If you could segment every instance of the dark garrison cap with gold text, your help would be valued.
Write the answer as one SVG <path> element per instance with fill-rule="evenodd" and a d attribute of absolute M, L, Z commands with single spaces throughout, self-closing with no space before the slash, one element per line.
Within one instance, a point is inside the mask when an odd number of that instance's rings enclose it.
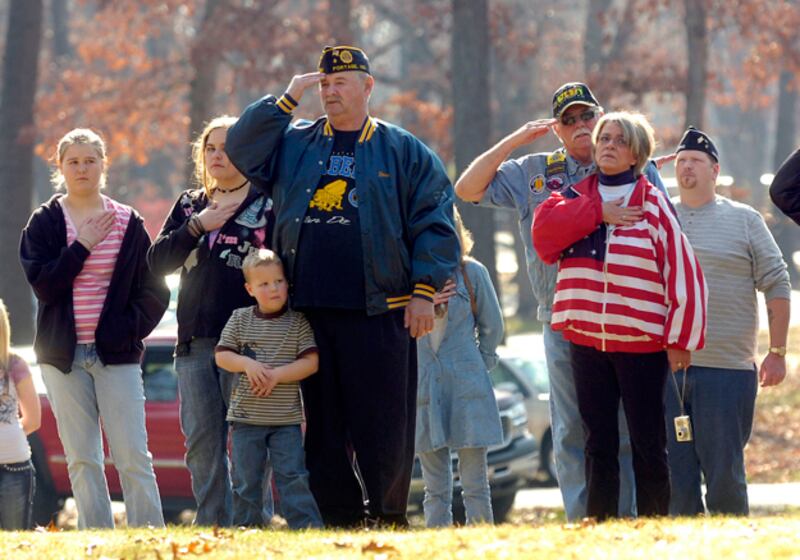
<path fill-rule="evenodd" d="M 349 71 L 361 71 L 370 74 L 369 61 L 367 56 L 363 50 L 359 48 L 350 46 L 324 46 L 319 62 L 319 71 L 326 74 Z"/>

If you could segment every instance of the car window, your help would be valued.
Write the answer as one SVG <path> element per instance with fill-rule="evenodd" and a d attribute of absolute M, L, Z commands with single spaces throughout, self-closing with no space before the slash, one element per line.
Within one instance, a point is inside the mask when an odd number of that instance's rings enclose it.
<path fill-rule="evenodd" d="M 519 357 L 512 357 L 507 359 L 515 368 L 522 372 L 539 393 L 549 393 L 549 381 L 545 359 L 530 359 Z"/>
<path fill-rule="evenodd" d="M 146 348 L 142 366 L 145 397 L 147 401 L 158 402 L 168 402 L 178 400 L 177 377 L 173 363 L 173 346 L 161 346 L 153 345 Z"/>
<path fill-rule="evenodd" d="M 501 388 L 511 386 L 513 386 L 513 391 L 520 393 L 525 397 L 528 397 L 528 392 L 522 385 L 513 372 L 500 360 L 497 365 L 490 373 L 492 384 L 495 388 Z"/>

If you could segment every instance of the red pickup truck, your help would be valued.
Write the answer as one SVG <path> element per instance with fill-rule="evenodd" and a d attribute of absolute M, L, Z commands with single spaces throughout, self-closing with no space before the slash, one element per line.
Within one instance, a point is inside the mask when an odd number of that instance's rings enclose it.
<path fill-rule="evenodd" d="M 177 379 L 173 365 L 174 329 L 168 328 L 155 331 L 148 339 L 142 365 L 149 450 L 153 456 L 153 462 L 166 520 L 174 520 L 183 509 L 195 507 L 190 477 L 184 462 L 184 438 L 180 430 Z M 504 443 L 489 450 L 488 461 L 495 517 L 498 522 L 503 520 L 512 507 L 517 490 L 536 470 L 538 461 L 538 444 L 527 430 L 527 413 L 520 397 L 507 391 L 496 390 L 504 432 Z M 42 424 L 40 430 L 28 436 L 37 473 L 37 487 L 34 506 L 34 522 L 45 527 L 61 507 L 65 498 L 72 495 L 64 453 L 34 354 L 31 347 L 14 348 L 30 365 L 42 405 Z M 121 499 L 122 495 L 119 479 L 108 453 L 108 444 L 104 441 L 106 452 L 106 473 L 112 499 Z M 409 501 L 411 506 L 420 507 L 424 493 L 418 463 L 414 470 Z M 460 489 L 456 480 L 454 502 L 457 516 L 462 515 Z"/>

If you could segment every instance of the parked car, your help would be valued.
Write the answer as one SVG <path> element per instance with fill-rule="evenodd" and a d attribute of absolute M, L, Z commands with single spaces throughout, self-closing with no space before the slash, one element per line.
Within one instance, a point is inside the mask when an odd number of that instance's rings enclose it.
<path fill-rule="evenodd" d="M 177 376 L 173 366 L 174 328 L 158 329 L 147 340 L 142 364 L 148 444 L 151 453 L 166 519 L 174 518 L 183 509 L 194 507 L 190 476 L 184 462 L 184 438 L 180 430 Z M 503 424 L 504 443 L 489 450 L 489 472 L 495 515 L 498 522 L 504 519 L 512 507 L 517 490 L 525 480 L 526 474 L 534 470 L 538 460 L 537 443 L 527 430 L 527 413 L 520 396 L 507 391 L 497 390 L 497 398 Z M 37 473 L 37 491 L 35 497 L 34 517 L 37 524 L 47 525 L 71 493 L 64 452 L 58 436 L 55 419 L 46 396 L 40 372 L 31 346 L 14 350 L 28 361 L 40 396 L 42 408 L 42 424 L 40 430 L 28 436 Z M 104 440 L 106 471 L 111 498 L 121 499 L 122 495 L 119 479 Z M 410 506 L 422 506 L 423 485 L 418 463 L 415 467 L 410 496 Z M 460 503 L 460 487 L 455 483 L 456 509 Z"/>
<path fill-rule="evenodd" d="M 491 373 L 493 385 L 521 395 L 527 411 L 529 431 L 539 443 L 539 462 L 536 469 L 532 470 L 528 476 L 529 481 L 551 485 L 557 485 L 549 409 L 549 380 L 542 339 L 538 336 L 526 336 L 524 345 L 498 348 L 500 359 L 498 365 Z"/>

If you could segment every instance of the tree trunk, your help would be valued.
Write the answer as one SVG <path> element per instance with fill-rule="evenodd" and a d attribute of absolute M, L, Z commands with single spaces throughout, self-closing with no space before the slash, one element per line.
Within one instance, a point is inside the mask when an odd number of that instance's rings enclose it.
<path fill-rule="evenodd" d="M 780 165 L 796 149 L 796 119 L 797 91 L 796 86 L 792 83 L 794 79 L 794 73 L 788 70 L 781 71 L 779 84 L 776 135 L 776 140 L 773 161 L 773 170 L 777 170 Z"/>
<path fill-rule="evenodd" d="M 213 18 L 220 5 L 220 0 L 208 0 L 201 24 L 198 27 L 197 37 L 191 49 L 190 58 L 192 69 L 192 79 L 190 83 L 189 102 L 189 115 L 190 119 L 189 134 L 189 144 L 185 172 L 185 182 L 187 186 L 192 185 L 194 176 L 194 164 L 191 158 L 191 144 L 202 131 L 206 123 L 213 117 L 214 96 L 216 91 L 218 69 L 220 62 L 218 54 L 218 46 L 207 40 L 209 27 L 216 25 Z"/>
<path fill-rule="evenodd" d="M 331 39 L 334 45 L 348 45 L 357 46 L 355 35 L 353 31 L 352 18 L 351 0 L 329 0 L 329 10 Z"/>
<path fill-rule="evenodd" d="M 19 264 L 17 241 L 30 213 L 32 205 L 32 176 L 33 148 L 36 134 L 33 112 L 37 81 L 43 10 L 41 0 L 11 0 L 3 61 L 2 92 L 0 102 L 0 183 L 4 190 L 4 202 L 0 207 L 0 234 L 5 241 L 0 246 L 0 262 L 4 263 L 3 271 L 0 275 L 0 295 L 8 307 L 13 326 L 13 340 L 15 344 L 30 343 L 34 332 L 32 295 Z"/>
<path fill-rule="evenodd" d="M 704 125 L 704 113 L 706 90 L 708 39 L 706 4 L 706 0 L 685 0 L 686 17 L 685 22 L 687 34 L 688 61 L 686 95 L 686 117 L 684 129 L 693 126 L 702 129 Z"/>
<path fill-rule="evenodd" d="M 453 131 L 456 172 L 461 173 L 475 157 L 487 149 L 490 143 L 491 123 L 489 80 L 489 20 L 487 0 L 473 0 L 469 1 L 453 0 L 453 18 L 451 59 L 454 117 Z M 494 210 L 480 209 L 464 203 L 460 208 L 465 223 L 472 232 L 475 239 L 474 257 L 486 265 L 499 295 L 499 285 L 497 279 L 494 236 Z"/>
<path fill-rule="evenodd" d="M 61 0 L 50 0 L 50 11 L 53 31 L 52 38 L 53 54 L 58 63 L 61 59 L 70 57 L 72 53 L 72 47 L 69 38 L 69 28 L 68 24 L 69 14 L 69 9 L 68 2 Z"/>
<path fill-rule="evenodd" d="M 593 81 L 592 77 L 600 75 L 605 64 L 604 55 L 604 42 L 603 37 L 605 26 L 602 24 L 611 4 L 611 0 L 590 0 L 588 6 L 583 46 L 584 56 L 584 71 L 587 81 Z"/>

